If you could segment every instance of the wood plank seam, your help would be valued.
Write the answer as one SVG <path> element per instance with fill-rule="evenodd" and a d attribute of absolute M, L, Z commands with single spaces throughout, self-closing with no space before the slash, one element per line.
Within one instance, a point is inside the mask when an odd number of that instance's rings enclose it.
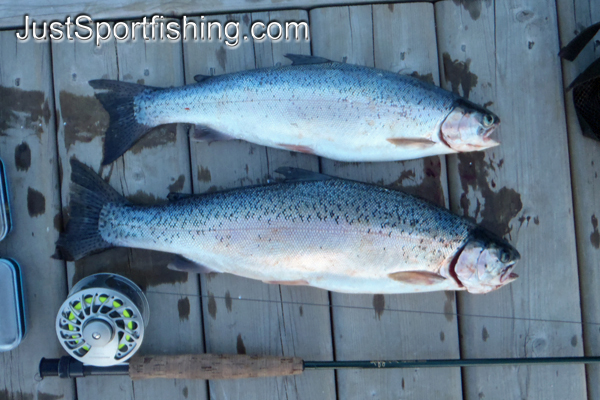
<path fill-rule="evenodd" d="M 197 300 L 199 304 L 200 329 L 203 333 L 202 338 L 202 345 L 203 349 L 207 349 L 206 336 L 204 309 L 204 299 L 202 295 L 202 282 L 199 274 L 195 278 L 197 282 L 198 288 Z M 191 139 L 190 139 L 192 131 L 195 127 L 189 124 L 185 130 L 187 133 L 188 139 L 187 143 L 189 164 L 189 174 L 191 181 L 191 194 L 195 193 L 195 187 L 194 189 L 195 182 L 192 161 L 192 150 Z M 186 74 L 185 49 L 183 40 L 180 41 L 182 70 L 184 79 L 184 85 L 187 84 L 185 81 Z M 205 384 L 206 395 L 207 399 L 211 399 L 209 381 L 207 380 Z M 181 24 L 181 19 L 173 18 L 177 21 Z"/>
<path fill-rule="evenodd" d="M 60 213 L 60 200 L 55 188 L 58 184 L 59 173 L 55 137 L 56 130 L 52 78 L 50 47 L 48 43 L 26 43 L 20 46 L 12 32 L 0 32 L 0 89 L 4 101 L 2 126 L 0 132 L 0 150 L 8 180 L 13 222 L 13 229 L 0 244 L 1 256 L 14 258 L 21 266 L 25 302 L 27 331 L 22 343 L 10 352 L 0 353 L 3 373 L 0 377 L 0 397 L 15 398 L 32 398 L 73 396 L 73 381 L 40 381 L 35 379 L 36 363 L 40 358 L 58 355 L 63 351 L 54 336 L 54 314 L 46 312 L 45 307 L 58 307 L 66 294 L 64 271 L 64 262 L 48 259 L 52 253 L 53 244 L 59 230 L 56 216 Z M 34 248 L 23 244 L 34 242 Z"/>

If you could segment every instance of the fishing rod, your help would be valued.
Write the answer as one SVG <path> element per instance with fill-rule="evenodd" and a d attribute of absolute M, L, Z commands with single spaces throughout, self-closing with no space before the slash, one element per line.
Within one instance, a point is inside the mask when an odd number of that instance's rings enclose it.
<path fill-rule="evenodd" d="M 101 273 L 88 276 L 75 284 L 58 312 L 55 325 L 58 339 L 69 355 L 58 359 L 41 359 L 39 366 L 39 378 L 54 376 L 69 378 L 104 375 L 128 375 L 134 380 L 159 378 L 216 380 L 299 375 L 305 370 L 426 368 L 566 364 L 583 364 L 600 363 L 600 357 L 499 358 L 475 359 L 390 360 L 340 361 L 306 361 L 298 357 L 201 354 L 144 356 L 136 354 L 142 343 L 149 316 L 148 301 L 140 288 L 127 278 L 115 274 Z"/>
<path fill-rule="evenodd" d="M 300 375 L 305 370 L 358 369 L 401 369 L 424 368 L 465 367 L 576 364 L 600 364 L 600 357 L 568 357 L 449 359 L 417 360 L 330 361 L 305 361 L 298 357 L 205 354 L 188 354 L 186 355 L 174 355 L 134 356 L 126 363 L 105 367 L 86 365 L 70 356 L 64 356 L 59 359 L 42 359 L 39 366 L 39 374 L 41 378 L 50 377 L 71 378 L 108 375 L 129 375 L 132 380 L 163 378 L 172 379 L 200 379 L 205 380 L 236 379 Z"/>

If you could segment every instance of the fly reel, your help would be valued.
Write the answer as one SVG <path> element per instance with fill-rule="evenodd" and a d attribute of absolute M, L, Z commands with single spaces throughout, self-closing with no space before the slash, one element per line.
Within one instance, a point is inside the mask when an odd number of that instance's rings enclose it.
<path fill-rule="evenodd" d="M 85 364 L 97 366 L 109 366 L 121 363 L 129 359 L 140 348 L 149 317 L 149 307 L 147 299 L 139 287 L 128 279 L 115 274 L 102 273 L 89 276 L 78 282 L 71 290 L 69 296 L 61 307 L 56 319 L 56 327 L 57 335 L 64 349 L 72 356 Z"/>

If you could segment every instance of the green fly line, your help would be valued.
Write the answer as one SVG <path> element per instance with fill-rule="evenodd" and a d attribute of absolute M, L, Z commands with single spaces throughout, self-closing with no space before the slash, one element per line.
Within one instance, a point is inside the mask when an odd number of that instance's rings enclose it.
<path fill-rule="evenodd" d="M 394 312 L 412 314 L 455 316 L 461 318 L 480 318 L 532 322 L 557 323 L 583 325 L 596 326 L 600 326 L 600 322 L 588 322 L 568 320 L 559 320 L 536 318 L 515 317 L 486 315 L 482 314 L 472 314 L 452 312 L 444 312 L 421 310 L 414 310 L 394 308 L 383 308 L 379 311 L 388 312 Z M 146 291 L 146 293 L 151 294 L 194 297 L 206 299 L 210 298 L 235 301 L 242 301 L 262 303 L 271 303 L 283 305 L 309 306 L 320 307 L 327 307 L 331 309 L 347 309 L 368 310 L 373 311 L 374 307 L 362 306 L 336 305 L 332 304 L 303 302 L 299 302 L 280 300 L 274 300 L 245 298 L 241 296 L 230 296 L 230 297 L 211 295 L 204 295 L 180 293 L 153 291 Z"/>

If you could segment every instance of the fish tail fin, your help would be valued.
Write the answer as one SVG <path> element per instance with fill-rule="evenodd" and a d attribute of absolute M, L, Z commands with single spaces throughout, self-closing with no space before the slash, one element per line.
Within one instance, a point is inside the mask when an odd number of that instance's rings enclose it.
<path fill-rule="evenodd" d="M 96 93 L 96 98 L 100 101 L 110 117 L 110 123 L 105 135 L 103 165 L 110 164 L 122 155 L 153 127 L 139 122 L 135 115 L 134 103 L 136 96 L 145 91 L 154 91 L 159 89 L 138 84 L 104 79 L 89 81 L 90 86 L 98 90 L 104 90 L 106 92 Z"/>
<path fill-rule="evenodd" d="M 61 234 L 56 244 L 56 253 L 53 257 L 70 261 L 75 261 L 87 255 L 99 252 L 115 246 L 103 239 L 99 231 L 99 220 L 102 207 L 108 203 L 117 203 L 124 204 L 128 202 L 90 168 L 75 159 L 71 159 L 71 170 L 70 218 L 65 232 Z"/>

